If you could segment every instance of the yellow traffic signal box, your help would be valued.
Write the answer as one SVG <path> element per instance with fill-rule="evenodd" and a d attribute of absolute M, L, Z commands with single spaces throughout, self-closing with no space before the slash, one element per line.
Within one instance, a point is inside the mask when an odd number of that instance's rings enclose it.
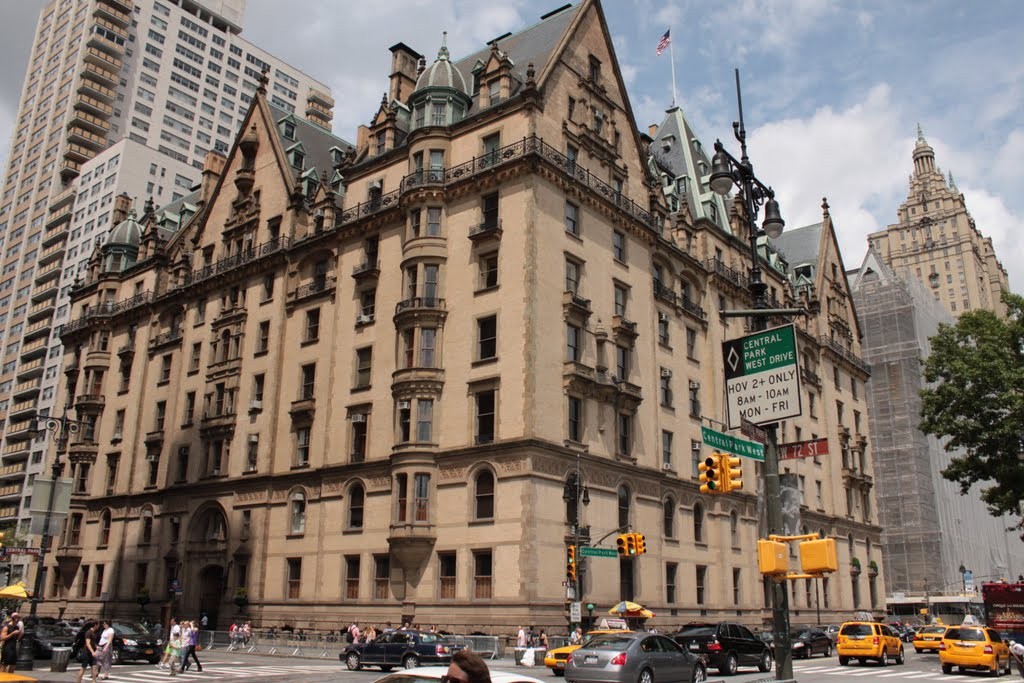
<path fill-rule="evenodd" d="M 626 541 L 627 555 L 632 557 L 636 555 L 637 553 L 636 534 L 632 533 L 626 533 Z"/>
<path fill-rule="evenodd" d="M 619 557 L 625 557 L 629 555 L 628 548 L 630 534 L 620 534 L 617 538 L 617 549 Z"/>
<path fill-rule="evenodd" d="M 635 543 L 636 553 L 638 555 L 646 554 L 645 537 L 642 533 L 633 533 Z"/>
<path fill-rule="evenodd" d="M 785 575 L 788 571 L 788 558 L 787 545 L 782 542 L 767 540 L 758 540 L 757 546 L 758 550 L 758 561 L 760 573 L 767 575 Z"/>
<path fill-rule="evenodd" d="M 567 559 L 566 578 L 571 581 L 575 581 L 577 575 L 576 552 L 576 545 L 569 545 L 567 552 Z"/>
<path fill-rule="evenodd" d="M 700 493 L 711 494 L 722 493 L 721 474 L 720 470 L 722 454 L 718 452 L 714 452 L 698 465 L 700 486 Z"/>
<path fill-rule="evenodd" d="M 799 543 L 799 553 L 801 568 L 804 573 L 813 574 L 838 571 L 836 547 L 834 539 L 819 539 L 815 540 L 803 541 Z"/>
<path fill-rule="evenodd" d="M 721 460 L 721 474 L 724 493 L 742 490 L 743 486 L 742 477 L 741 460 L 739 457 L 724 453 L 720 454 Z"/>

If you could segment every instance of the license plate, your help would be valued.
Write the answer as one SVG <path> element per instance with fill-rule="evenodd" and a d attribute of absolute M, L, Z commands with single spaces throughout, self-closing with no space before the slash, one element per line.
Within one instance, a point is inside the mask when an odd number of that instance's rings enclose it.
<path fill-rule="evenodd" d="M 597 663 L 599 657 L 595 656 L 585 656 L 584 660 L 584 664 L 593 664 Z"/>
<path fill-rule="evenodd" d="M 147 649 L 146 651 L 145 649 L 145 654 L 149 655 L 153 654 L 153 650 L 151 649 Z"/>
<path fill-rule="evenodd" d="M 450 651 L 449 647 L 445 646 L 442 651 L 446 654 L 450 652 Z"/>
<path fill-rule="evenodd" d="M 690 643 L 689 646 L 688 646 L 690 650 L 695 651 L 699 650 L 699 648 L 698 644 L 694 643 Z"/>

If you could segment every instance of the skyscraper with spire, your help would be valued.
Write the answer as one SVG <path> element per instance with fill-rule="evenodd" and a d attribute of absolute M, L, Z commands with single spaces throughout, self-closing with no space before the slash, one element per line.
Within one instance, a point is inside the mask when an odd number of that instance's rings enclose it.
<path fill-rule="evenodd" d="M 957 187 L 951 172 L 946 177 L 936 164 L 934 151 L 918 125 L 918 134 L 913 153 L 914 172 L 909 179 L 908 199 L 898 208 L 898 221 L 883 230 L 869 235 L 869 244 L 890 268 L 897 271 L 904 270 L 924 283 L 937 301 L 955 316 L 969 310 L 989 309 L 1004 317 L 1006 312 L 1001 300 L 1002 293 L 1009 288 L 1007 272 L 996 255 L 991 238 L 982 234 L 967 209 L 964 196 Z"/>

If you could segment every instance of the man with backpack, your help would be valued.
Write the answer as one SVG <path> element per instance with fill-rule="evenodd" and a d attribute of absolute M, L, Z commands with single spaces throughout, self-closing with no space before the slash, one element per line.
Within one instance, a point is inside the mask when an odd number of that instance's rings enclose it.
<path fill-rule="evenodd" d="M 357 622 L 353 622 L 349 627 L 347 635 L 347 639 L 349 643 L 358 643 L 361 635 L 359 627 Z"/>

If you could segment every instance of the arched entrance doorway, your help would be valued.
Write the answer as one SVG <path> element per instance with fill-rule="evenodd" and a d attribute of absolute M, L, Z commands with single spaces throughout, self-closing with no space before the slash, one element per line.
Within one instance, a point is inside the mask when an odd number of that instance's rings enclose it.
<path fill-rule="evenodd" d="M 199 601 L 197 613 L 193 618 L 198 620 L 204 611 L 208 618 L 207 630 L 215 630 L 218 624 L 217 620 L 219 607 L 224 596 L 225 586 L 225 577 L 224 568 L 219 565 L 207 565 L 199 574 Z"/>

